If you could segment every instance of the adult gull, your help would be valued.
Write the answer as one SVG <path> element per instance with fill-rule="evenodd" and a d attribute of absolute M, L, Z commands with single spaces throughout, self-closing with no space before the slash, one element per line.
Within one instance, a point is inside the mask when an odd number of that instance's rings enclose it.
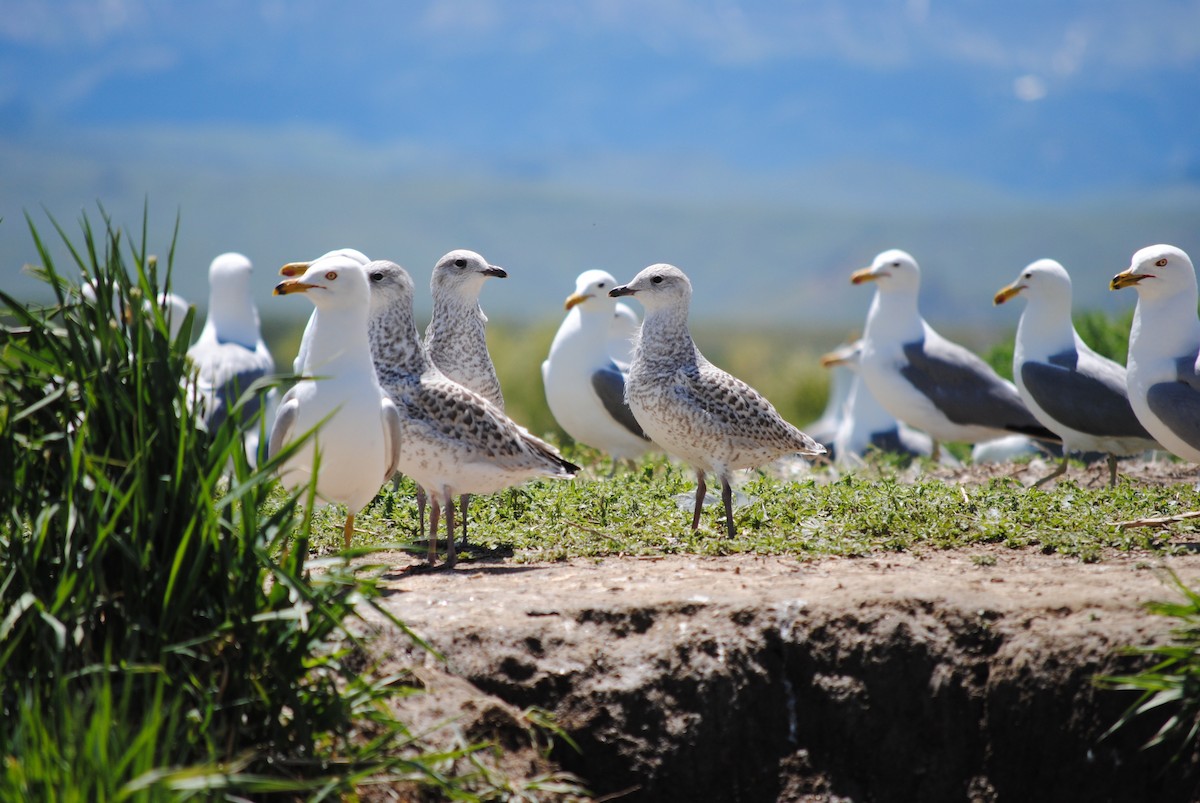
<path fill-rule="evenodd" d="M 692 339 L 687 321 L 693 285 L 679 268 L 666 264 L 655 264 L 639 272 L 632 281 L 609 291 L 612 297 L 633 296 L 643 304 L 645 315 L 626 386 L 626 397 L 633 414 L 646 433 L 664 451 L 692 465 L 698 475 L 692 530 L 698 529 L 706 488 L 706 474 L 713 473 L 720 478 L 728 536 L 736 535 L 732 512 L 731 474 L 733 470 L 756 467 L 788 455 L 818 456 L 825 453 L 825 448 L 785 420 L 765 398 L 747 384 L 713 365 L 702 355 Z"/>
<path fill-rule="evenodd" d="M 370 297 L 366 274 L 354 260 L 341 254 L 316 260 L 301 274 L 278 283 L 273 292 L 277 295 L 304 293 L 316 307 L 309 350 L 298 381 L 281 399 L 270 435 L 269 455 L 273 457 L 293 441 L 319 427 L 280 467 L 280 480 L 289 490 L 309 483 L 317 470 L 316 491 L 321 500 L 346 504 L 347 515 L 343 531 L 345 547 L 350 547 L 355 514 L 368 504 L 397 469 L 401 450 L 401 420 L 395 405 L 382 389 L 377 379 L 366 328 Z"/>
<path fill-rule="evenodd" d="M 1141 249 L 1134 254 L 1129 268 L 1113 277 L 1109 286 L 1114 290 L 1133 286 L 1137 291 L 1138 299 L 1131 327 L 1127 368 L 1127 390 L 1133 410 L 1146 429 L 1165 449 L 1186 460 L 1200 463 L 1200 371 L 1197 364 L 1200 353 L 1200 320 L 1197 316 L 1198 289 L 1193 262 L 1183 250 L 1170 245 L 1158 244 Z"/>
<path fill-rule="evenodd" d="M 1101 452 L 1107 455 L 1111 486 L 1117 483 L 1117 457 L 1159 448 L 1133 411 L 1126 388 L 1126 368 L 1096 352 L 1085 343 L 1074 328 L 1071 317 L 1072 282 L 1067 271 L 1058 261 L 1043 258 L 1028 265 L 1016 279 L 995 293 L 994 303 L 998 305 L 1019 296 L 1027 301 L 1019 322 L 1014 344 L 1013 371 L 1016 386 L 1030 413 L 1062 439 L 1063 456 L 1056 470 L 1033 483 L 1036 488 L 1062 475 L 1067 469 L 1070 452 Z"/>
<path fill-rule="evenodd" d="M 578 276 L 574 292 L 565 301 L 566 315 L 554 338 L 547 358 L 542 364 L 542 375 L 548 408 L 562 429 L 575 440 L 612 455 L 614 470 L 619 460 L 636 458 L 653 446 L 633 415 L 624 397 L 631 341 L 627 316 L 636 316 L 628 306 L 607 295 L 618 283 L 608 272 L 589 269 Z"/>
<path fill-rule="evenodd" d="M 405 269 L 389 261 L 373 261 L 364 268 L 370 284 L 369 342 L 377 374 L 384 389 L 399 409 L 403 442 L 398 469 L 411 478 L 431 496 L 429 562 L 436 558 L 436 538 L 440 509 L 445 509 L 447 538 L 447 565 L 453 567 L 455 560 L 453 496 L 471 493 L 491 493 L 536 477 L 569 479 L 579 468 L 561 457 L 555 449 L 509 419 L 502 410 L 481 395 L 447 378 L 430 360 L 418 335 L 413 313 L 414 284 Z"/>
<path fill-rule="evenodd" d="M 241 253 L 229 252 L 213 258 L 209 270 L 210 293 L 206 321 L 196 342 L 186 352 L 196 370 L 195 389 L 197 402 L 207 428 L 214 432 L 229 415 L 242 395 L 258 380 L 274 372 L 274 361 L 261 335 L 259 316 L 253 298 L 251 261 Z M 248 398 L 240 409 L 241 423 L 251 422 L 264 403 L 266 392 Z M 246 434 L 247 453 L 253 463 L 257 454 L 258 427 L 250 427 Z"/>
<path fill-rule="evenodd" d="M 293 362 L 293 373 L 300 376 L 307 357 L 311 339 L 311 333 L 317 312 L 313 309 L 302 335 L 297 354 Z M 333 256 L 345 256 L 361 266 L 366 264 L 369 260 L 363 252 L 350 248 L 340 248 L 324 254 L 317 260 Z M 285 277 L 296 277 L 302 275 L 313 262 L 318 260 L 286 263 L 279 270 L 279 274 Z"/>
<path fill-rule="evenodd" d="M 934 457 L 939 456 L 938 443 L 954 441 L 974 443 L 1016 433 L 1054 441 L 1058 438 L 1041 424 L 1025 406 L 1015 385 L 1001 377 L 976 354 L 938 334 L 922 317 L 917 307 L 921 272 L 913 256 L 895 248 L 878 254 L 871 266 L 854 272 L 851 279 L 854 284 L 875 283 L 876 290 L 867 315 L 860 374 L 873 396 L 899 420 L 928 433 L 934 440 Z"/>
<path fill-rule="evenodd" d="M 863 346 L 860 339 L 839 347 L 821 357 L 821 366 L 828 368 L 840 367 L 851 374 L 851 381 L 832 442 L 832 453 L 836 464 L 843 467 L 861 464 L 863 456 L 871 449 L 910 457 L 930 456 L 932 452 L 932 441 L 929 435 L 900 422 L 875 399 L 858 375 Z"/>

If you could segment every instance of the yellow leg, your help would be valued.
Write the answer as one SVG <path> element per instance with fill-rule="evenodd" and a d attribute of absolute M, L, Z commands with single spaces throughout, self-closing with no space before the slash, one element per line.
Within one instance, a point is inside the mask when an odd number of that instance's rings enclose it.
<path fill-rule="evenodd" d="M 348 512 L 343 532 L 345 549 L 349 549 L 351 542 L 353 531 L 353 527 L 355 515 Z"/>

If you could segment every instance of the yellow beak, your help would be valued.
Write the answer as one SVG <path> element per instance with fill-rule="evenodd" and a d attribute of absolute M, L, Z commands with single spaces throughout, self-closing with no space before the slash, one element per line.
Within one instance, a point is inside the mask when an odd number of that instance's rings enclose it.
<path fill-rule="evenodd" d="M 279 269 L 279 274 L 286 277 L 292 278 L 303 274 L 307 269 L 311 263 L 307 262 L 292 262 L 286 264 Z"/>
<path fill-rule="evenodd" d="M 857 270 L 851 275 L 851 283 L 856 285 L 876 280 L 879 278 L 889 275 L 885 272 L 875 273 L 870 267 Z"/>
<path fill-rule="evenodd" d="M 321 286 L 316 284 L 302 282 L 296 279 L 291 279 L 280 282 L 273 289 L 273 295 L 283 295 L 306 291 Z"/>
<path fill-rule="evenodd" d="M 1025 287 L 1025 286 L 1015 282 L 1004 287 L 995 294 L 993 299 L 994 305 L 999 305 L 1004 303 L 1019 294 Z"/>
<path fill-rule="evenodd" d="M 569 310 L 588 299 L 592 297 L 590 294 L 584 294 L 574 293 L 565 299 L 564 306 L 565 310 Z"/>
<path fill-rule="evenodd" d="M 1150 274 L 1136 274 L 1127 269 L 1113 277 L 1109 285 L 1111 290 L 1116 290 L 1134 286 L 1146 278 L 1150 278 Z"/>

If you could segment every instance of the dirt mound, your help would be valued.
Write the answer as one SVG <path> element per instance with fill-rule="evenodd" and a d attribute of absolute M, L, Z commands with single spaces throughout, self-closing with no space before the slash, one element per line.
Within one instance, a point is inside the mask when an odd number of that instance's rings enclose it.
<path fill-rule="evenodd" d="M 754 557 L 579 560 L 551 565 L 484 564 L 449 572 L 424 570 L 401 555 L 390 579 L 389 608 L 449 656 L 445 666 L 413 653 L 405 637 L 384 635 L 377 648 L 397 663 L 419 660 L 430 678 L 450 676 L 474 691 L 470 709 L 437 704 L 437 679 L 423 703 L 439 713 L 423 721 L 445 723 L 450 707 L 459 712 L 442 730 L 456 735 L 480 729 L 478 711 L 505 721 L 510 745 L 520 747 L 520 710 L 532 705 L 549 709 L 580 746 L 579 754 L 560 745 L 551 756 L 557 765 L 579 775 L 596 794 L 655 801 L 1126 800 L 1195 800 L 1197 761 L 1167 766 L 1168 753 L 1136 749 L 1151 733 L 1149 724 L 1102 742 L 1099 737 L 1129 703 L 1129 694 L 1097 689 L 1094 675 L 1127 671 L 1140 662 L 1119 649 L 1162 639 L 1170 622 L 1144 613 L 1144 601 L 1174 598 L 1160 571 L 1166 563 L 1191 585 L 1200 582 L 1200 558 L 1112 555 L 1095 565 L 1029 552 L 984 548 L 971 551 L 812 561 Z M 532 775 L 554 768 L 534 751 L 524 758 Z"/>

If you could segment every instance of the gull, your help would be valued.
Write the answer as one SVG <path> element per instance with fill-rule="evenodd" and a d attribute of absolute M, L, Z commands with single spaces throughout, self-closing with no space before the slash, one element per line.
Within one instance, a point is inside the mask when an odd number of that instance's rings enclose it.
<path fill-rule="evenodd" d="M 1081 338 L 1071 322 L 1071 280 L 1065 268 L 1053 259 L 1040 259 L 1028 265 L 1015 280 L 998 291 L 993 298 L 996 306 L 1020 295 L 1027 303 L 1018 325 L 1013 353 L 1013 374 L 1018 391 L 1033 416 L 1062 439 L 1064 454 L 1056 470 L 1033 483 L 1036 488 L 1066 472 L 1070 452 L 1101 452 L 1107 455 L 1111 487 L 1117 483 L 1117 456 L 1142 452 L 1159 447 L 1132 410 L 1126 386 L 1126 368 L 1094 351 Z"/>
<path fill-rule="evenodd" d="M 370 293 L 363 268 L 343 254 L 317 259 L 301 274 L 280 282 L 274 289 L 276 296 L 302 292 L 315 304 L 311 341 L 301 379 L 282 397 L 270 435 L 268 454 L 273 457 L 292 441 L 318 428 L 280 467 L 280 479 L 288 490 L 310 483 L 316 470 L 316 492 L 323 501 L 345 503 L 347 516 L 343 530 L 345 547 L 350 547 L 355 515 L 373 499 L 384 482 L 395 473 L 401 450 L 401 424 L 399 412 L 378 383 L 366 330 Z"/>
<path fill-rule="evenodd" d="M 503 410 L 504 400 L 492 361 L 488 352 L 485 331 L 487 319 L 479 305 L 479 295 L 485 280 L 490 277 L 507 278 L 505 269 L 489 264 L 480 254 L 466 250 L 454 250 L 441 257 L 435 265 L 431 279 L 433 306 L 432 317 L 425 333 L 425 346 L 430 359 L 446 377 L 478 393 Z"/>
<path fill-rule="evenodd" d="M 504 269 L 490 264 L 477 252 L 461 249 L 450 251 L 438 260 L 431 275 L 432 315 L 425 332 L 424 344 L 429 358 L 446 377 L 483 396 L 503 411 L 505 405 L 499 382 L 487 346 L 485 330 L 487 319 L 479 304 L 479 295 L 485 280 L 491 277 L 506 278 L 508 274 Z M 469 493 L 464 493 L 460 500 L 463 524 L 463 547 L 467 544 L 467 513 L 469 505 Z M 418 492 L 418 502 L 423 512 L 423 496 Z"/>
<path fill-rule="evenodd" d="M 831 448 L 842 421 L 852 386 L 857 383 L 857 361 L 853 370 L 848 363 L 839 359 L 834 359 L 827 363 L 823 356 L 820 364 L 830 370 L 831 380 L 825 407 L 819 418 L 805 427 L 804 431 L 828 449 L 836 459 L 836 452 Z M 839 349 L 826 355 L 831 356 L 837 353 Z"/>
<path fill-rule="evenodd" d="M 398 468 L 428 492 L 432 500 L 428 557 L 431 563 L 436 559 L 436 536 L 441 506 L 446 512 L 447 565 L 453 567 L 455 560 L 453 495 L 490 493 L 539 477 L 570 479 L 580 468 L 562 458 L 556 450 L 509 419 L 500 408 L 481 395 L 447 378 L 429 358 L 417 333 L 413 312 L 414 285 L 407 271 L 391 261 L 373 261 L 364 268 L 370 284 L 369 340 L 375 369 L 384 390 L 399 409 L 403 443 Z"/>
<path fill-rule="evenodd" d="M 1197 281 L 1192 261 L 1184 251 L 1171 245 L 1160 244 L 1146 247 L 1134 253 L 1129 268 L 1113 277 L 1109 286 L 1114 290 L 1132 286 L 1137 290 L 1138 298 L 1131 328 L 1127 369 L 1127 391 L 1133 410 L 1148 432 L 1168 451 L 1188 461 L 1200 462 L 1200 372 L 1197 367 L 1200 350 L 1200 321 L 1197 317 Z"/>
<path fill-rule="evenodd" d="M 932 452 L 932 440 L 928 435 L 905 425 L 885 410 L 865 386 L 858 374 L 863 346 L 860 339 L 836 349 L 822 356 L 820 362 L 823 367 L 830 368 L 841 366 L 851 374 L 851 383 L 832 443 L 835 461 L 840 467 L 862 463 L 861 458 L 870 449 L 909 456 L 930 456 Z"/>
<path fill-rule="evenodd" d="M 645 315 L 626 386 L 626 400 L 643 429 L 664 451 L 692 465 L 698 477 L 692 528 L 697 530 L 706 491 L 706 474 L 712 472 L 720 478 L 728 535 L 736 535 L 732 512 L 731 471 L 755 467 L 788 455 L 817 456 L 825 453 L 825 448 L 782 418 L 772 405 L 749 385 L 710 363 L 698 350 L 687 327 L 692 288 L 690 281 L 679 268 L 666 264 L 656 264 L 641 270 L 630 283 L 610 290 L 612 297 L 633 296 L 643 304 Z"/>
<path fill-rule="evenodd" d="M 1058 438 L 1037 421 L 1025 406 L 1015 386 L 1002 378 L 976 354 L 938 334 L 920 315 L 917 304 L 921 271 L 911 255 L 895 248 L 878 254 L 870 267 L 855 271 L 850 280 L 855 284 L 875 282 L 876 291 L 869 310 L 864 331 L 860 375 L 873 396 L 897 419 L 928 433 L 934 439 L 934 459 L 940 455 L 939 442 L 947 441 L 977 442 L 1017 433 L 1057 442 Z"/>
<path fill-rule="evenodd" d="M 183 297 L 171 292 L 163 292 L 158 295 L 158 305 L 168 326 L 168 336 L 173 341 L 179 334 L 191 305 Z M 123 301 L 115 288 L 110 290 L 112 297 L 111 303 L 115 315 L 127 324 L 131 316 L 127 310 L 122 310 Z M 80 290 L 82 297 L 89 302 L 94 304 L 99 300 L 94 282 L 89 280 L 81 285 Z M 147 317 L 153 317 L 153 306 L 149 300 L 145 300 L 142 306 Z"/>
<path fill-rule="evenodd" d="M 293 373 L 297 376 L 301 375 L 310 345 L 311 333 L 317 313 L 314 308 L 302 334 L 297 354 L 293 362 Z M 350 248 L 341 248 L 323 254 L 318 260 L 333 256 L 345 256 L 361 266 L 370 261 L 363 252 Z M 296 277 L 302 275 L 313 262 L 293 262 L 283 265 L 279 270 L 279 274 L 285 277 Z"/>
<path fill-rule="evenodd" d="M 632 341 L 629 331 L 628 315 L 636 322 L 636 314 L 625 304 L 610 297 L 607 292 L 618 284 L 612 275 L 602 270 L 588 270 L 578 276 L 574 292 L 564 301 L 567 313 L 552 342 L 548 358 L 542 364 L 542 374 L 547 404 L 556 421 L 574 440 L 612 455 L 614 471 L 618 461 L 636 458 L 651 448 L 652 444 L 631 412 L 625 400 L 625 387 Z"/>
<path fill-rule="evenodd" d="M 251 281 L 252 265 L 250 260 L 240 253 L 228 252 L 213 258 L 209 270 L 210 295 L 206 321 L 196 342 L 186 352 L 196 370 L 196 398 L 208 431 L 215 431 L 230 413 L 239 399 L 253 383 L 274 371 L 274 361 L 261 336 L 259 316 L 253 298 Z M 240 412 L 242 423 L 248 422 L 259 412 L 266 394 L 260 393 L 247 400 Z M 258 427 L 253 427 L 246 433 L 246 448 L 253 464 L 258 450 Z"/>

